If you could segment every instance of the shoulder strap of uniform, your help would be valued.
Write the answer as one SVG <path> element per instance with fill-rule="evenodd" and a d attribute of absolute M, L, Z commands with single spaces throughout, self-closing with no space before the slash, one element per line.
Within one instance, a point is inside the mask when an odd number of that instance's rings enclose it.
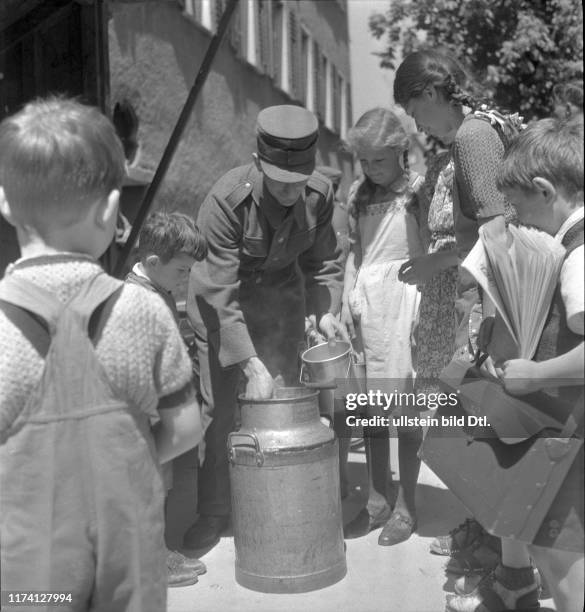
<path fill-rule="evenodd" d="M 250 181 L 244 181 L 237 184 L 225 198 L 226 202 L 232 211 L 247 198 L 251 194 L 253 187 L 253 183 Z"/>
<path fill-rule="evenodd" d="M 326 198 L 330 189 L 330 182 L 324 177 L 317 173 L 313 173 L 309 178 L 307 185 L 307 187 L 313 190 L 318 192 Z"/>

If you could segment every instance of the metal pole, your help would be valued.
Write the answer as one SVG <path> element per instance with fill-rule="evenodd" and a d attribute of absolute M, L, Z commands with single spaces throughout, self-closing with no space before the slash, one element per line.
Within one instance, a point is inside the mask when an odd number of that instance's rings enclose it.
<path fill-rule="evenodd" d="M 211 41 L 196 78 L 165 149 L 152 181 L 148 187 L 129 236 L 117 260 L 114 275 L 119 277 L 124 269 L 141 227 L 148 213 L 157 192 L 164 178 L 185 127 L 190 118 L 192 110 L 199 94 L 205 82 L 213 61 L 226 31 L 232 15 L 239 0 L 229 0 L 223 13 L 216 32 Z"/>

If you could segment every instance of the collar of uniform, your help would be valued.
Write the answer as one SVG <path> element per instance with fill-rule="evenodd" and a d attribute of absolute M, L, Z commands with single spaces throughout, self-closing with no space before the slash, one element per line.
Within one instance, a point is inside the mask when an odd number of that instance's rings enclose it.
<path fill-rule="evenodd" d="M 254 167 L 250 177 L 253 182 L 252 196 L 254 201 L 264 214 L 273 228 L 278 227 L 286 216 L 289 208 L 281 206 L 268 190 L 264 188 L 263 179 L 263 175 L 258 169 Z M 305 217 L 306 197 L 305 190 L 293 206 L 293 214 L 298 225 L 301 225 Z"/>

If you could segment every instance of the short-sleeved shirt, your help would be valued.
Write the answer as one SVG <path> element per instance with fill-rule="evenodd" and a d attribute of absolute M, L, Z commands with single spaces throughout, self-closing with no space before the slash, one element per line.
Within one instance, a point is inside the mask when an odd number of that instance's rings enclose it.
<path fill-rule="evenodd" d="M 172 315 L 161 297 L 138 286 L 126 284 L 114 305 L 96 345 L 96 354 L 104 369 L 112 386 L 119 394 L 119 398 L 137 407 L 151 419 L 158 419 L 158 410 L 178 406 L 188 401 L 193 396 L 191 362 Z M 11 423 L 23 408 L 29 395 L 38 385 L 44 369 L 44 360 L 23 334 L 0 309 L 0 419 Z M 9 273 L 20 276 L 52 293 L 63 302 L 70 300 L 86 281 L 102 271 L 98 263 L 90 257 L 78 254 L 63 253 L 19 260 L 9 268 Z"/>
<path fill-rule="evenodd" d="M 453 212 L 455 235 L 460 258 L 463 259 L 470 251 L 478 238 L 479 220 L 501 215 L 510 223 L 517 217 L 514 208 L 497 188 L 496 183 L 497 173 L 504 154 L 504 145 L 497 131 L 487 120 L 470 114 L 464 120 L 456 134 L 452 149 L 454 164 L 453 203 Z"/>

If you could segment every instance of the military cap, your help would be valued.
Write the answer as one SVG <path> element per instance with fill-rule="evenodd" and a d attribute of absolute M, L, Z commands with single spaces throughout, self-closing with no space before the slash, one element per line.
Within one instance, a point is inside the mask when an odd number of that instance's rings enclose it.
<path fill-rule="evenodd" d="M 257 121 L 257 149 L 259 161 L 263 172 L 270 178 L 277 181 L 290 183 L 303 181 L 312 174 L 315 167 L 315 159 L 318 134 L 318 122 L 314 114 L 302 107 L 290 105 L 282 105 L 265 108 L 259 113 Z"/>
<path fill-rule="evenodd" d="M 330 180 L 333 186 L 338 186 L 341 180 L 342 175 L 342 171 L 336 168 L 329 166 L 317 166 L 316 169 L 318 172 Z"/>

